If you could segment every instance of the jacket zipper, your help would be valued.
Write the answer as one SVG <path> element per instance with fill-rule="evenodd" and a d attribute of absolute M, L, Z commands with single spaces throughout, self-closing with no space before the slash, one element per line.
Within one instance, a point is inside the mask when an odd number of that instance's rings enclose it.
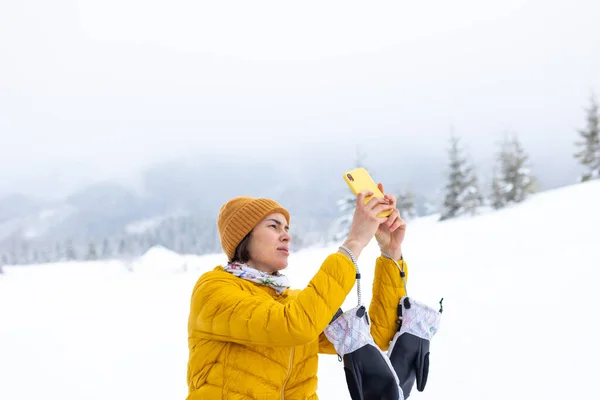
<path fill-rule="evenodd" d="M 290 353 L 290 357 L 288 369 L 286 378 L 282 387 L 281 394 L 281 399 L 283 400 L 285 399 L 284 395 L 286 386 L 290 378 L 293 364 L 294 355 L 295 351 L 295 347 L 292 347 Z"/>

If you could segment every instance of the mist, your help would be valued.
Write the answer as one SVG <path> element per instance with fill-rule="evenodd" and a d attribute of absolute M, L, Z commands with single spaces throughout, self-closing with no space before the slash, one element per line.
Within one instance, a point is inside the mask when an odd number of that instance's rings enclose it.
<path fill-rule="evenodd" d="M 600 38 L 596 32 L 600 4 L 593 1 L 525 1 L 481 2 L 472 1 L 409 3 L 386 2 L 367 6 L 357 2 L 303 2 L 300 6 L 271 2 L 198 4 L 190 1 L 146 2 L 132 0 L 95 3 L 61 0 L 51 3 L 39 1 L 4 2 L 0 16 L 0 194 L 17 192 L 46 197 L 60 197 L 95 181 L 110 180 L 136 187 L 144 170 L 171 161 L 201 159 L 204 155 L 241 158 L 252 162 L 268 162 L 297 174 L 316 158 L 333 161 L 341 171 L 353 163 L 357 145 L 380 169 L 394 160 L 407 182 L 426 178 L 415 173 L 425 164 L 431 169 L 443 167 L 448 135 L 452 129 L 464 139 L 477 165 L 489 169 L 498 139 L 506 132 L 517 132 L 548 187 L 574 179 L 573 145 L 577 129 L 585 124 L 584 108 L 592 91 L 600 91 Z"/>

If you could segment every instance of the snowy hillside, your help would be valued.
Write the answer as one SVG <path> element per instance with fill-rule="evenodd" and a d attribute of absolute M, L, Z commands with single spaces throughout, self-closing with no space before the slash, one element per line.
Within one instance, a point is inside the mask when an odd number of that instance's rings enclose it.
<path fill-rule="evenodd" d="M 410 269 L 409 294 L 434 306 L 444 297 L 444 312 L 439 333 L 432 340 L 430 377 L 424 393 L 413 391 L 413 399 L 584 399 L 596 397 L 596 360 L 600 358 L 600 343 L 594 339 L 600 326 L 597 296 L 599 269 L 600 181 L 595 181 L 538 194 L 523 204 L 472 218 L 439 222 L 429 217 L 410 223 L 404 251 Z M 223 256 L 180 256 L 160 247 L 135 260 L 8 267 L 0 278 L 0 399 L 21 400 L 39 398 L 69 400 L 143 399 L 150 400 L 181 399 L 186 398 L 187 316 L 190 292 L 199 274 L 223 261 Z M 322 356 L 320 364 L 320 395 L 322 399 L 349 399 L 342 367 L 335 356 Z M 287 273 L 298 288 L 306 284 L 327 255 L 337 248 L 303 250 L 292 255 Z M 370 301 L 373 261 L 378 251 L 374 242 L 359 260 L 363 273 L 363 300 Z M 353 291 L 346 301 L 346 308 L 354 305 L 357 297 Z"/>

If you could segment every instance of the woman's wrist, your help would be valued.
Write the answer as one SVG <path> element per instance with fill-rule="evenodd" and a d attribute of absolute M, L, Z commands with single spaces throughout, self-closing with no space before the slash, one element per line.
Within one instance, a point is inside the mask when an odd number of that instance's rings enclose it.
<path fill-rule="evenodd" d="M 402 259 L 402 250 L 401 248 L 393 249 L 380 248 L 383 255 L 398 261 Z"/>
<path fill-rule="evenodd" d="M 364 246 L 360 244 L 361 243 L 356 240 L 355 240 L 348 238 L 343 244 L 344 248 L 345 247 L 352 252 L 356 260 L 357 259 L 358 259 L 360 254 L 364 248 Z M 350 255 L 345 251 L 340 249 L 339 252 L 345 255 L 349 258 L 351 259 Z"/>

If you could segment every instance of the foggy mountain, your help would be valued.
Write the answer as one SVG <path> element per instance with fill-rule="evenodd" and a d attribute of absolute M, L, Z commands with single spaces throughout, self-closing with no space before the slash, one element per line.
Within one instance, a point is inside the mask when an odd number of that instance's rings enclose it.
<path fill-rule="evenodd" d="M 227 154 L 199 154 L 195 157 L 183 157 L 152 165 L 141 172 L 136 188 L 119 182 L 101 181 L 76 190 L 60 200 L 47 200 L 15 194 L 0 197 L 0 250 L 28 246 L 52 252 L 66 243 L 79 248 L 79 252 L 88 251 L 87 247 L 109 241 L 112 247 L 126 246 L 123 240 L 132 234 L 142 234 L 150 228 L 156 230 L 152 244 L 147 238 L 137 244 L 140 248 L 167 240 L 185 225 L 189 236 L 206 243 L 192 246 L 194 252 L 218 250 L 216 219 L 220 206 L 231 197 L 243 195 L 275 198 L 291 211 L 292 231 L 298 235 L 300 244 L 303 236 L 315 233 L 325 235 L 331 224 L 340 215 L 335 202 L 350 193 L 342 178 L 342 172 L 356 166 L 357 160 L 371 172 L 375 179 L 384 183 L 386 191 L 396 193 L 409 189 L 415 193 L 417 213 L 424 215 L 427 210 L 426 203 L 440 204 L 445 177 L 444 142 L 435 151 L 418 153 L 392 146 L 375 151 L 364 145 L 357 157 L 356 148 L 346 145 L 295 146 L 295 151 L 281 151 L 269 148 L 264 153 L 253 151 L 253 157 L 244 156 L 243 152 Z M 562 155 L 549 158 L 532 157 L 533 170 L 545 190 L 572 183 L 575 179 L 575 164 L 566 150 Z M 484 161 L 477 164 L 483 192 L 488 192 L 488 177 L 491 171 L 491 157 L 485 156 Z M 191 234 L 189 225 L 195 225 Z M 163 224 L 170 224 L 166 231 Z"/>

